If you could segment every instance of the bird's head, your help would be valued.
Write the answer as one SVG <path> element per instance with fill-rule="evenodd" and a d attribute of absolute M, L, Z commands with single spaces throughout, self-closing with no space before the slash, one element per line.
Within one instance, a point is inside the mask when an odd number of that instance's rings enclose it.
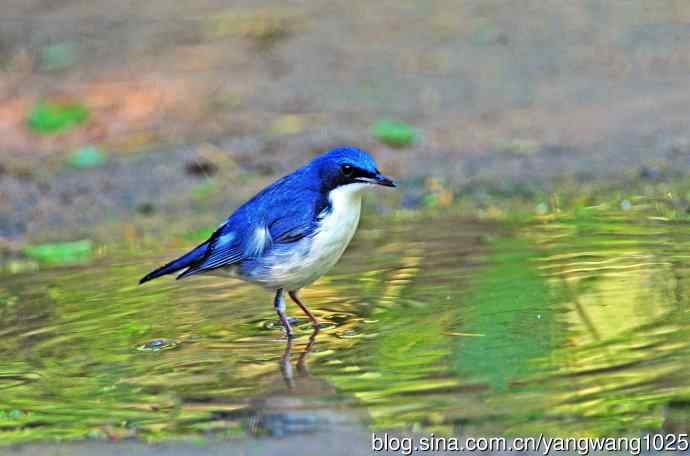
<path fill-rule="evenodd" d="M 328 191 L 345 186 L 352 186 L 353 190 L 370 186 L 396 187 L 396 183 L 379 171 L 373 158 L 366 151 L 353 147 L 340 147 L 325 153 L 312 161 L 318 172 L 322 190 Z"/>

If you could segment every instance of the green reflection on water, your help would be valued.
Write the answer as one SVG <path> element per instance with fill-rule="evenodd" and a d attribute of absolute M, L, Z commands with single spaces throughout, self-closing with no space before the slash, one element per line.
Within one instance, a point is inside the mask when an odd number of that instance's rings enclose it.
<path fill-rule="evenodd" d="M 519 379 L 533 371 L 532 361 L 547 355 L 555 346 L 554 305 L 557 301 L 549 288 L 546 278 L 539 274 L 535 266 L 535 260 L 541 255 L 527 242 L 520 239 L 499 238 L 490 243 L 490 255 L 487 259 L 489 265 L 479 273 L 476 286 L 471 288 L 467 300 L 467 307 L 472 310 L 464 319 L 462 328 L 479 336 L 459 340 L 452 356 L 452 366 L 459 376 L 468 376 L 487 383 L 492 388 L 499 391 L 507 389 L 510 381 Z"/>
<path fill-rule="evenodd" d="M 378 428 L 400 427 L 442 432 L 579 435 L 635 434 L 642 430 L 688 431 L 690 391 L 686 370 L 690 356 L 687 280 L 690 262 L 690 232 L 685 222 L 648 218 L 644 212 L 587 209 L 525 223 L 506 229 L 447 217 L 424 221 L 394 218 L 389 225 L 375 229 L 365 227 L 334 272 L 302 294 L 325 326 L 314 340 L 308 321 L 293 307 L 298 337 L 289 348 L 275 319 L 269 293 L 242 283 L 215 278 L 198 278 L 181 282 L 163 280 L 139 288 L 137 279 L 161 259 L 111 258 L 85 265 L 0 276 L 0 442 L 51 439 L 136 437 L 155 440 L 174 437 L 280 435 L 362 423 Z M 137 350 L 162 345 L 167 349 Z"/>

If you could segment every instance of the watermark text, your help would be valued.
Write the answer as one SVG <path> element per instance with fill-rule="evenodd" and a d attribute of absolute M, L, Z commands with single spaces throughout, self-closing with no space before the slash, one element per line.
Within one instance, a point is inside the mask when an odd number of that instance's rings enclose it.
<path fill-rule="evenodd" d="M 554 453 L 563 452 L 575 453 L 581 456 L 587 456 L 591 453 L 609 451 L 617 452 L 624 451 L 634 456 L 650 451 L 687 451 L 690 447 L 690 440 L 687 434 L 650 434 L 638 437 L 567 438 L 540 436 L 508 439 L 504 437 L 469 437 L 463 438 L 436 436 L 434 433 L 415 437 L 401 436 L 385 433 L 372 433 L 371 448 L 374 452 L 391 452 L 407 455 L 424 452 L 443 451 L 449 452 L 476 451 L 502 452 L 507 451 L 534 452 L 546 456 Z"/>

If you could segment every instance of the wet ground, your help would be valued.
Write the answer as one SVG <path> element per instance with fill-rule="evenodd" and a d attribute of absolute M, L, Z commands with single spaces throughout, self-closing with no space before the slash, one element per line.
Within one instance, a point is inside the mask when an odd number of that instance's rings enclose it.
<path fill-rule="evenodd" d="M 277 322 L 267 293 L 252 286 L 216 278 L 196 278 L 181 282 L 164 280 L 137 287 L 137 279 L 165 258 L 112 256 L 81 266 L 59 267 L 5 277 L 0 283 L 0 355 L 5 360 L 0 375 L 0 438 L 5 442 L 27 442 L 50 439 L 139 440 L 189 439 L 210 444 L 218 439 L 236 439 L 246 445 L 254 438 L 319 439 L 325 435 L 386 429 L 466 436 L 489 435 L 634 436 L 649 432 L 688 432 L 690 428 L 686 367 L 690 357 L 690 325 L 686 292 L 690 237 L 686 222 L 656 216 L 653 202 L 638 199 L 632 206 L 584 208 L 570 215 L 546 215 L 536 220 L 499 227 L 443 217 L 429 221 L 391 217 L 368 221 L 335 271 L 303 294 L 325 326 L 314 338 L 308 321 L 295 310 L 298 337 L 290 345 Z"/>
<path fill-rule="evenodd" d="M 403 179 L 405 197 L 389 207 L 420 207 L 426 189 L 419 182 L 434 176 L 455 193 L 492 190 L 502 193 L 549 193 L 563 179 L 581 184 L 619 179 L 687 176 L 690 162 L 690 136 L 687 131 L 689 91 L 687 87 L 690 8 L 684 2 L 665 0 L 651 8 L 644 2 L 589 2 L 518 5 L 497 1 L 436 1 L 406 3 L 229 1 L 177 2 L 173 9 L 163 0 L 134 5 L 75 0 L 61 1 L 9 1 L 0 21 L 0 243 L 11 249 L 18 243 L 87 238 L 122 238 L 122 222 L 147 232 L 173 218 L 225 214 L 261 186 L 333 145 L 354 144 L 370 149 L 389 173 Z M 67 131 L 44 134 L 27 127 L 33 109 L 41 100 L 82 105 L 91 114 L 85 122 Z M 377 139 L 371 129 L 381 119 L 399 119 L 418 129 L 417 141 L 396 150 Z M 101 147 L 110 157 L 102 166 L 75 170 L 66 162 L 73 150 L 87 146 Z M 142 221 L 143 216 L 161 216 L 156 222 Z"/>

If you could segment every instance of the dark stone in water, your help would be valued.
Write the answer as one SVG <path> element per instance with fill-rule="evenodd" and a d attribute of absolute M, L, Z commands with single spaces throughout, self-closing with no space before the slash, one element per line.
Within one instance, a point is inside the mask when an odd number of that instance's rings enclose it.
<path fill-rule="evenodd" d="M 284 437 L 292 435 L 316 432 L 326 427 L 329 423 L 321 417 L 315 414 L 311 414 L 308 412 L 279 413 L 269 413 L 260 415 L 254 424 L 254 432 L 257 434 L 267 434 L 273 437 Z"/>
<path fill-rule="evenodd" d="M 645 166 L 644 166 L 640 169 L 639 176 L 642 179 L 651 179 L 649 180 L 657 179 L 662 176 L 661 175 L 661 171 L 657 168 Z"/>

